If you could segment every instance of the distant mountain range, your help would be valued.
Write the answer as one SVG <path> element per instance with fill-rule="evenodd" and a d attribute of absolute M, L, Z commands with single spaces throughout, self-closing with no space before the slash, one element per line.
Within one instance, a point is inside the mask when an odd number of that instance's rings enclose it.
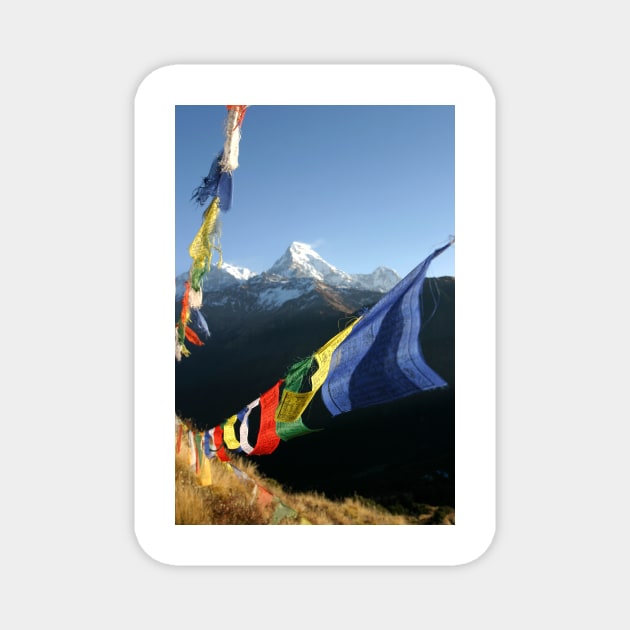
<path fill-rule="evenodd" d="M 220 290 L 245 286 L 247 290 L 250 286 L 253 292 L 258 294 L 258 303 L 249 305 L 253 308 L 266 309 L 274 309 L 312 289 L 317 284 L 322 284 L 332 288 L 384 292 L 389 290 L 402 279 L 395 271 L 386 267 L 379 267 L 370 274 L 349 274 L 338 269 L 326 261 L 307 244 L 293 242 L 279 259 L 265 272 L 258 274 L 248 269 L 225 263 L 220 267 L 213 265 L 205 277 L 203 285 L 204 291 L 211 294 Z M 187 272 L 176 277 L 176 296 L 182 297 L 184 289 L 184 283 L 189 277 Z M 225 305 L 225 294 L 210 297 Z"/>
<path fill-rule="evenodd" d="M 213 266 L 203 281 L 203 304 L 201 310 L 211 333 L 202 346 L 189 346 L 192 355 L 176 363 L 176 412 L 202 430 L 219 424 L 274 385 L 295 362 L 310 355 L 344 327 L 354 314 L 373 305 L 401 279 L 395 271 L 380 266 L 371 274 L 349 274 L 331 265 L 309 246 L 295 241 L 268 270 L 260 274 L 225 263 L 219 268 Z M 318 490 L 334 496 L 349 496 L 360 489 L 363 496 L 371 496 L 383 504 L 419 502 L 454 505 L 454 323 L 455 279 L 451 277 L 426 277 L 422 300 L 423 326 L 419 340 L 427 363 L 450 384 L 445 390 L 420 393 L 401 401 L 331 417 L 317 394 L 303 419 L 308 426 L 326 430 L 282 443 L 272 455 L 254 458 L 262 472 L 297 490 Z M 179 317 L 186 273 L 176 277 L 175 321 Z"/>

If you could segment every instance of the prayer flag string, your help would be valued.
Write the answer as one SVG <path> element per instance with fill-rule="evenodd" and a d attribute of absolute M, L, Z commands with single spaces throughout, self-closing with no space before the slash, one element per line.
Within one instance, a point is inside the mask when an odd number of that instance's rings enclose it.
<path fill-rule="evenodd" d="M 304 424 L 302 416 L 320 387 L 323 401 L 332 416 L 352 410 L 402 398 L 413 393 L 447 386 L 446 382 L 427 365 L 421 350 L 419 335 L 423 323 L 420 308 L 423 282 L 431 261 L 455 241 L 451 239 L 448 244 L 435 250 L 370 309 L 365 309 L 344 328 L 308 357 L 297 361 L 270 389 L 213 429 L 211 452 L 223 461 L 229 461 L 229 455 L 236 452 L 248 455 L 265 455 L 274 452 L 279 443 L 315 431 Z M 177 332 L 193 344 L 198 337 L 186 325 L 189 318 L 189 283 L 186 284 L 182 305 L 181 325 Z M 250 415 L 255 408 L 259 417 L 255 443 L 250 442 Z"/>
<path fill-rule="evenodd" d="M 202 179 L 202 183 L 193 192 L 191 199 L 203 207 L 210 198 L 210 204 L 205 209 L 201 226 L 189 247 L 189 254 L 192 260 L 185 292 L 182 302 L 179 320 L 176 325 L 175 359 L 179 361 L 191 354 L 185 342 L 200 346 L 205 344 L 193 329 L 188 326 L 191 311 L 200 311 L 203 301 L 203 279 L 210 270 L 214 251 L 219 257 L 217 268 L 222 266 L 222 250 L 220 244 L 221 225 L 220 220 L 220 211 L 227 211 L 231 208 L 233 193 L 233 173 L 238 167 L 239 148 L 241 136 L 241 129 L 247 105 L 228 105 L 224 131 L 225 139 L 223 150 L 213 161 L 207 176 Z M 195 317 L 195 324 L 207 339 L 210 335 L 207 323 L 200 312 Z"/>

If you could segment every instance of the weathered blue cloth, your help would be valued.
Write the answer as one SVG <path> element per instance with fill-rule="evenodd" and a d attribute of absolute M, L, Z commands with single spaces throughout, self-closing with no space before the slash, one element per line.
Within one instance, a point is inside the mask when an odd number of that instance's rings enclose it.
<path fill-rule="evenodd" d="M 217 194 L 219 183 L 219 179 L 221 175 L 220 162 L 222 156 L 222 152 L 214 160 L 207 176 L 202 179 L 202 184 L 194 190 L 191 199 L 195 201 L 200 205 L 204 205 L 210 197 L 214 198 Z"/>
<path fill-rule="evenodd" d="M 200 205 L 204 205 L 207 200 L 219 196 L 219 206 L 222 211 L 226 211 L 230 209 L 232 203 L 233 189 L 233 183 L 232 174 L 221 170 L 220 163 L 223 153 L 220 153 L 213 162 L 207 176 L 202 179 L 202 184 L 194 190 L 191 199 L 195 201 Z"/>
<path fill-rule="evenodd" d="M 425 363 L 419 340 L 421 324 L 420 302 L 426 273 L 432 260 L 450 246 L 450 243 L 437 249 L 396 285 L 359 320 L 349 335 L 334 351 L 328 375 L 321 389 L 323 402 L 333 416 L 356 409 L 392 401 L 419 392 L 447 386 L 446 382 Z"/>
<path fill-rule="evenodd" d="M 206 321 L 199 309 L 190 309 L 191 323 L 193 327 L 197 332 L 202 333 L 207 340 L 211 335 Z"/>
<path fill-rule="evenodd" d="M 233 175 L 230 173 L 222 172 L 219 179 L 217 190 L 217 195 L 219 198 L 219 207 L 221 211 L 227 211 L 231 208 L 233 193 Z"/>

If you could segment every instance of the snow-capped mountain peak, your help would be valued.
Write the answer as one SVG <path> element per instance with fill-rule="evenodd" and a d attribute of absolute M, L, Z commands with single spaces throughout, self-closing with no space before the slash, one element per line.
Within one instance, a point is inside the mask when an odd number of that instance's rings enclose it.
<path fill-rule="evenodd" d="M 246 281 L 257 274 L 249 269 L 242 267 L 238 267 L 229 263 L 224 262 L 221 267 L 222 270 L 231 276 L 238 281 Z"/>
<path fill-rule="evenodd" d="M 401 278 L 393 269 L 379 265 L 371 274 L 353 274 L 354 283 L 366 289 L 384 292 L 389 291 L 393 286 L 399 282 Z"/>
<path fill-rule="evenodd" d="M 311 278 L 332 286 L 348 286 L 352 284 L 352 276 L 338 269 L 326 261 L 308 245 L 296 241 L 291 244 L 280 258 L 267 270 L 268 274 L 289 278 Z"/>

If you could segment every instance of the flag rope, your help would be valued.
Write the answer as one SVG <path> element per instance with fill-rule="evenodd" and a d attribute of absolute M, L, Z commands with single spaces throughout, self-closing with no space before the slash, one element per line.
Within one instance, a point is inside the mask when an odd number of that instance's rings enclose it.
<path fill-rule="evenodd" d="M 198 346 L 205 345 L 188 324 L 190 317 L 190 309 L 200 311 L 203 301 L 203 279 L 210 270 L 214 251 L 219 255 L 217 267 L 222 267 L 223 256 L 220 241 L 221 230 L 220 211 L 227 211 L 231 208 L 233 189 L 233 172 L 238 166 L 239 145 L 241 137 L 241 128 L 248 105 L 227 105 L 227 114 L 224 127 L 225 139 L 223 150 L 213 162 L 207 176 L 202 179 L 201 185 L 194 190 L 191 199 L 203 206 L 209 198 L 211 203 L 205 209 L 201 226 L 190 245 L 189 254 L 192 259 L 179 319 L 176 324 L 175 360 L 179 362 L 184 357 L 190 356 L 190 351 L 186 346 L 185 341 Z M 209 337 L 209 332 L 204 317 L 199 314 L 194 323 Z"/>

